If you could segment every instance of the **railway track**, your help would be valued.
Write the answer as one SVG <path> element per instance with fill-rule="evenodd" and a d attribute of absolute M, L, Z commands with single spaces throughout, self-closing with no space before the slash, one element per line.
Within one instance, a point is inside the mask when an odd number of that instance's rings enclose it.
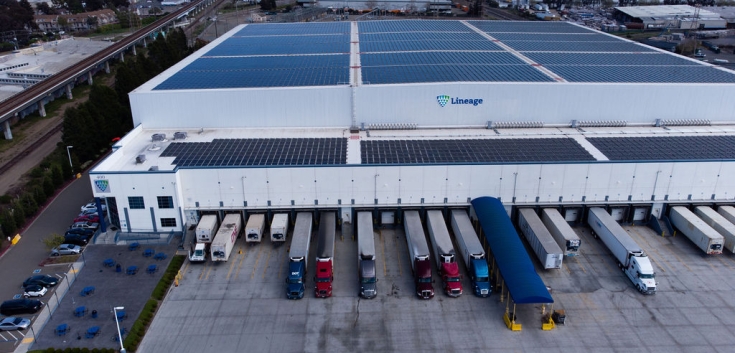
<path fill-rule="evenodd" d="M 203 0 L 191 3 L 174 12 L 167 15 L 150 25 L 139 30 L 106 48 L 46 79 L 11 97 L 3 102 L 0 106 L 0 122 L 8 120 L 16 113 L 27 107 L 31 103 L 44 96 L 58 89 L 64 84 L 92 67 L 100 64 L 112 57 L 116 55 L 122 50 L 132 45 L 142 38 L 152 33 L 157 30 L 162 26 L 174 20 L 191 9 L 203 2 Z"/>
<path fill-rule="evenodd" d="M 3 174 L 9 170 L 13 167 L 20 161 L 31 153 L 38 147 L 38 143 L 32 143 L 18 154 L 8 161 L 1 166 L 0 167 L 0 174 Z M 58 132 L 62 130 L 63 125 L 63 121 L 48 131 L 42 136 L 35 141 L 44 141 L 48 139 L 53 135 Z"/>

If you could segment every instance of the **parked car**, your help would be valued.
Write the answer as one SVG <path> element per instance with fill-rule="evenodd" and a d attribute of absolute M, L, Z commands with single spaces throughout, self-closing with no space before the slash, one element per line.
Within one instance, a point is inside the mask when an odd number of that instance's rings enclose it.
<path fill-rule="evenodd" d="M 99 223 L 95 223 L 86 221 L 88 222 L 77 222 L 73 223 L 70 227 L 71 229 L 75 228 L 88 229 L 95 230 L 99 228 Z"/>
<path fill-rule="evenodd" d="M 59 282 L 58 278 L 52 276 L 46 275 L 35 275 L 26 279 L 23 283 L 24 288 L 30 285 L 37 284 L 42 285 L 46 287 L 50 287 L 55 286 Z"/>
<path fill-rule="evenodd" d="M 71 228 L 66 231 L 65 235 L 74 234 L 90 237 L 94 235 L 95 231 L 91 229 L 83 228 Z"/>
<path fill-rule="evenodd" d="M 67 233 L 64 238 L 64 243 L 67 244 L 71 244 L 81 246 L 85 246 L 87 245 L 89 241 L 91 236 L 87 235 L 78 234 L 72 233 Z"/>
<path fill-rule="evenodd" d="M 25 318 L 15 317 L 5 317 L 0 323 L 0 331 L 22 330 L 27 329 L 30 325 L 30 320 Z"/>
<path fill-rule="evenodd" d="M 33 284 L 33 285 L 26 286 L 24 289 L 24 297 L 28 298 L 31 297 L 41 297 L 45 295 L 47 293 L 48 289 L 45 287 L 41 285 L 37 284 Z"/>
<path fill-rule="evenodd" d="M 62 244 L 57 247 L 52 249 L 51 252 L 51 256 L 69 255 L 73 255 L 78 254 L 81 252 L 81 247 L 77 245 L 69 244 Z"/>
<path fill-rule="evenodd" d="M 95 215 L 99 217 L 99 215 L 96 209 L 92 209 L 88 210 L 85 210 L 79 213 L 77 217 L 80 217 L 90 215 Z"/>
<path fill-rule="evenodd" d="M 95 213 L 96 214 L 84 214 L 77 217 L 73 220 L 74 223 L 79 222 L 88 222 L 99 223 L 99 215 Z"/>
<path fill-rule="evenodd" d="M 81 207 L 81 211 L 83 212 L 91 210 L 91 211 L 98 212 L 96 204 L 97 203 L 91 202 L 87 204 L 86 204 Z M 102 212 L 105 212 L 106 210 L 106 206 L 105 204 L 101 204 L 101 208 Z"/>
<path fill-rule="evenodd" d="M 33 299 L 29 299 L 16 299 L 4 301 L 0 306 L 0 314 L 8 316 L 27 313 L 32 314 L 38 312 L 44 305 L 41 301 Z"/>

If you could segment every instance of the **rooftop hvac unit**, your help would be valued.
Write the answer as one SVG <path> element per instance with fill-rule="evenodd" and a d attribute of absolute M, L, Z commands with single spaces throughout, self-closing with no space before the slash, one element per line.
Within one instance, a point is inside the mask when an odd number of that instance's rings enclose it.
<path fill-rule="evenodd" d="M 175 132 L 174 134 L 174 138 L 175 140 L 179 140 L 186 139 L 187 137 L 187 133 L 185 132 Z"/>
<path fill-rule="evenodd" d="M 140 164 L 145 162 L 146 160 L 146 156 L 143 154 L 136 156 L 136 164 Z"/>
<path fill-rule="evenodd" d="M 166 138 L 166 134 L 161 133 L 157 133 L 152 135 L 152 141 L 164 141 Z"/>
<path fill-rule="evenodd" d="M 159 167 L 157 166 L 151 166 L 149 169 L 149 171 L 158 171 L 159 169 Z"/>

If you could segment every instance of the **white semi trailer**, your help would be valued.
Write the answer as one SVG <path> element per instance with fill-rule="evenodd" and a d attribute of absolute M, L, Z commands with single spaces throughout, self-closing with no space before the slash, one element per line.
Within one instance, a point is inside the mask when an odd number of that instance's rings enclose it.
<path fill-rule="evenodd" d="M 288 214 L 283 213 L 279 213 L 274 215 L 271 223 L 270 232 L 271 242 L 277 243 L 280 242 L 285 242 L 288 231 L 289 226 L 288 221 Z"/>
<path fill-rule="evenodd" d="M 577 256 L 581 244 L 581 240 L 564 218 L 556 209 L 550 208 L 544 208 L 541 213 L 541 219 L 545 226 L 566 256 Z"/>
<path fill-rule="evenodd" d="M 235 243 L 242 229 L 242 219 L 240 214 L 232 213 L 234 214 L 227 214 L 223 220 L 221 225 L 215 236 L 210 248 L 212 261 L 226 261 L 228 260 Z"/>
<path fill-rule="evenodd" d="M 708 255 L 721 254 L 724 243 L 724 237 L 684 206 L 676 206 L 671 209 L 669 216 L 672 224 L 698 247 Z"/>
<path fill-rule="evenodd" d="M 261 242 L 265 224 L 265 214 L 251 214 L 246 224 L 245 232 L 246 238 L 245 236 L 246 242 Z"/>
<path fill-rule="evenodd" d="M 724 239 L 724 248 L 728 249 L 731 252 L 735 252 L 735 225 L 729 221 L 719 213 L 715 211 L 711 208 L 706 206 L 700 206 L 695 208 L 696 215 L 721 235 Z"/>
<path fill-rule="evenodd" d="M 523 208 L 519 210 L 519 220 L 518 218 L 519 227 L 545 269 L 561 269 L 563 258 L 564 254 L 552 236 L 534 210 L 530 208 Z"/>
<path fill-rule="evenodd" d="M 654 294 L 657 288 L 657 284 L 655 280 L 655 274 L 650 260 L 646 254 L 619 224 L 603 208 L 589 208 L 588 223 L 597 237 L 599 237 L 608 248 L 616 259 L 619 266 L 639 291 L 645 294 Z"/>

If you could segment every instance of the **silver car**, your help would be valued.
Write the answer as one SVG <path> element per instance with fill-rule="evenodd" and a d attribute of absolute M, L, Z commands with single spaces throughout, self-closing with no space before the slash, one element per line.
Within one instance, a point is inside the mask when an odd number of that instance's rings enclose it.
<path fill-rule="evenodd" d="M 30 324 L 30 320 L 25 318 L 15 317 L 7 317 L 0 322 L 0 331 L 21 330 L 27 329 Z"/>
<path fill-rule="evenodd" d="M 37 284 L 33 284 L 35 285 L 30 285 L 26 287 L 25 287 L 23 296 L 27 298 L 32 297 L 41 297 L 45 295 L 47 293 L 48 289 L 44 286 Z"/>
<path fill-rule="evenodd" d="M 79 254 L 81 251 L 81 247 L 77 245 L 67 244 L 63 244 L 51 250 L 51 256 L 70 255 Z"/>

